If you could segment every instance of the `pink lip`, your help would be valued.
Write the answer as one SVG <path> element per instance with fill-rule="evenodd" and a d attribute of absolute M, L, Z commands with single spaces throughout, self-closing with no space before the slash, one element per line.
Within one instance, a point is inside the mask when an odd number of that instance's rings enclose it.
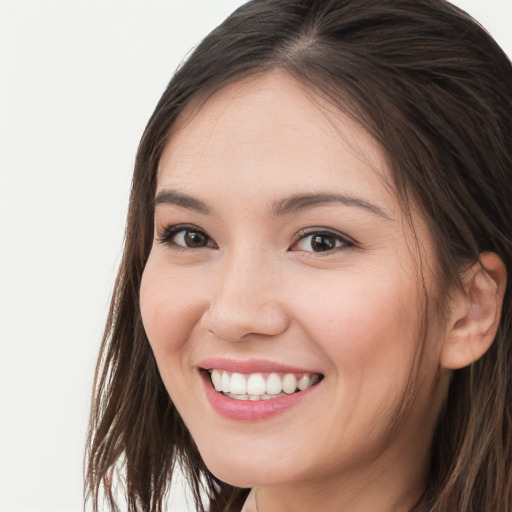
<path fill-rule="evenodd" d="M 214 369 L 224 370 L 233 373 L 235 372 L 247 374 L 254 373 L 269 373 L 274 372 L 302 374 L 303 373 L 321 373 L 319 372 L 302 368 L 294 367 L 276 362 L 267 360 L 255 359 L 247 360 L 243 360 L 220 358 L 212 358 L 201 361 L 198 367 L 205 370 Z"/>
<path fill-rule="evenodd" d="M 208 373 L 202 370 L 201 375 L 206 396 L 213 409 L 222 416 L 231 420 L 246 421 L 253 421 L 269 419 L 301 403 L 318 385 L 313 386 L 305 390 L 288 395 L 266 400 L 253 401 L 232 399 L 215 390 L 212 385 Z M 249 373 L 261 372 L 310 373 L 317 373 L 265 361 L 237 361 L 221 359 L 212 360 L 202 362 L 201 367 L 207 369 L 214 368 L 232 372 Z"/>
<path fill-rule="evenodd" d="M 267 419 L 279 414 L 301 403 L 304 399 L 316 386 L 311 387 L 304 391 L 285 396 L 267 400 L 252 401 L 238 400 L 227 397 L 216 391 L 211 385 L 207 376 L 204 377 L 204 387 L 207 398 L 214 410 L 221 415 L 229 419 L 236 420 L 254 421 Z"/>

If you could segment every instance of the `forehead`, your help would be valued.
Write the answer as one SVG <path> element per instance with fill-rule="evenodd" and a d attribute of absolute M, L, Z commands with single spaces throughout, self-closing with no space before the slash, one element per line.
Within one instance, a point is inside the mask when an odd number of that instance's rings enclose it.
<path fill-rule="evenodd" d="M 202 103 L 192 103 L 176 122 L 172 136 L 163 153 L 159 166 L 158 189 L 206 186 L 212 183 L 247 192 L 247 186 L 255 194 L 278 193 L 281 187 L 285 193 L 302 192 L 303 188 L 324 190 L 331 187 L 342 187 L 344 193 L 364 193 L 372 201 L 380 201 L 386 196 L 388 209 L 394 200 L 393 194 L 389 193 L 391 180 L 384 153 L 378 143 L 361 126 L 328 102 L 285 73 L 275 71 L 259 77 L 240 81 L 222 88 Z"/>

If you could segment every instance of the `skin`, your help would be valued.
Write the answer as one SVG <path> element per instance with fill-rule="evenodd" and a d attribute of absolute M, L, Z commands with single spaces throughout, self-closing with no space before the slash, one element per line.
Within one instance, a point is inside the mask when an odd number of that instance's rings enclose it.
<path fill-rule="evenodd" d="M 418 267 L 420 249 L 423 261 L 434 262 L 432 242 L 421 216 L 413 210 L 414 227 L 420 246 L 413 239 L 389 184 L 391 179 L 381 148 L 362 128 L 284 74 L 275 72 L 225 87 L 200 106 L 182 117 L 160 161 L 157 193 L 172 189 L 203 202 L 209 210 L 208 214 L 185 205 L 159 204 L 155 210 L 155 241 L 144 272 L 140 294 L 143 321 L 163 382 L 198 446 L 206 465 L 218 478 L 235 486 L 256 488 L 259 511 L 407 511 L 422 493 L 433 429 L 448 386 L 449 371 L 439 363 L 448 332 L 424 306 L 421 272 L 429 293 L 434 293 L 428 270 Z M 207 401 L 199 368 L 202 360 L 213 357 L 247 360 L 264 359 L 320 373 L 325 377 L 300 404 L 274 417 L 257 421 L 238 421 L 220 416 Z M 271 213 L 273 204 L 295 195 L 333 192 L 357 199 L 359 203 L 326 202 L 279 215 Z M 181 224 L 192 225 L 207 236 L 205 247 L 184 247 L 183 231 L 162 243 L 166 228 Z M 328 231 L 336 245 L 332 250 L 314 252 L 309 234 Z M 420 321 L 427 314 L 428 335 L 421 334 Z M 405 400 L 408 384 L 412 383 L 412 394 Z M 396 415 L 405 402 L 404 414 Z"/>

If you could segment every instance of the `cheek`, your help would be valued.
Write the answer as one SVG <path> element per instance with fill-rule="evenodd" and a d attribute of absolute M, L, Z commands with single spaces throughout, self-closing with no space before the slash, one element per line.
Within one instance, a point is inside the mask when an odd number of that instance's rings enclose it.
<path fill-rule="evenodd" d="M 142 320 L 147 336 L 156 358 L 159 366 L 163 355 L 170 355 L 183 352 L 187 347 L 186 342 L 204 311 L 205 301 L 201 299 L 201 288 L 185 271 L 171 272 L 161 265 L 150 256 L 142 277 L 140 292 L 140 304 Z"/>
<path fill-rule="evenodd" d="M 370 367 L 374 370 L 387 367 L 387 376 L 397 368 L 405 368 L 409 371 L 419 339 L 419 321 L 422 305 L 413 281 L 405 284 L 398 279 L 372 278 L 372 272 L 347 272 L 337 280 L 316 280 L 307 284 L 307 291 L 294 293 L 298 304 L 297 318 L 301 319 L 303 328 L 322 349 L 336 366 L 343 367 L 343 374 L 350 372 L 364 373 Z"/>
<path fill-rule="evenodd" d="M 419 327 L 421 305 L 414 282 L 406 287 L 397 280 L 367 280 L 363 274 L 346 274 L 337 282 L 323 282 L 309 283 L 308 300 L 298 298 L 297 318 L 302 322 L 301 327 L 323 355 L 330 369 L 329 393 L 331 398 L 332 414 L 336 415 L 335 425 L 345 425 L 345 432 L 354 442 L 359 442 L 359 432 L 375 432 L 376 425 L 380 425 L 384 431 L 387 425 L 391 424 L 404 400 L 420 342 Z M 295 297 L 304 297 L 304 293 L 298 292 Z M 330 435 L 334 438 L 337 434 L 334 430 Z M 377 431 L 374 439 L 381 439 Z"/>

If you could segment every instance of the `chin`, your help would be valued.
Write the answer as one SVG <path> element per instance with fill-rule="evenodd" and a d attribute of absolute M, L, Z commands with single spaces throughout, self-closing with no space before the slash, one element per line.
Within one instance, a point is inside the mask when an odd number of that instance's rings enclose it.
<path fill-rule="evenodd" d="M 201 452 L 204 461 L 209 471 L 217 478 L 223 482 L 236 487 L 244 488 L 260 486 L 275 485 L 288 480 L 298 478 L 294 470 L 283 463 L 283 459 L 279 462 L 276 457 L 276 452 L 270 453 L 260 453 L 260 457 L 256 457 L 253 453 L 248 453 L 239 447 L 231 446 L 231 453 L 227 450 L 219 450 L 223 453 L 217 453 L 213 454 L 209 450 L 205 453 Z"/>

